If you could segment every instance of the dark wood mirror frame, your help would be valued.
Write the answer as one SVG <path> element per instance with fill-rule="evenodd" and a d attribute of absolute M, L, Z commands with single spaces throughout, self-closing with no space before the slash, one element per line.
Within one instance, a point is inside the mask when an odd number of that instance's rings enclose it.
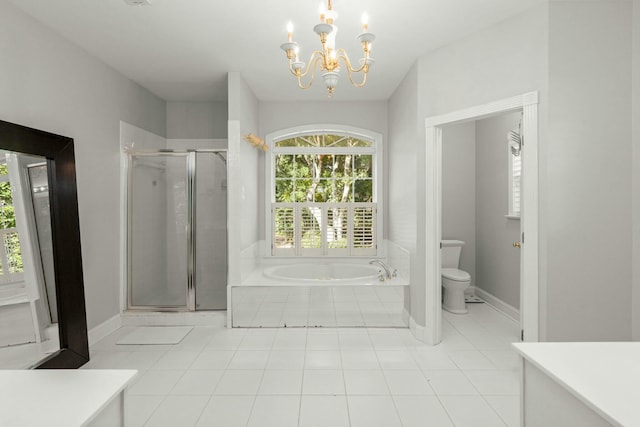
<path fill-rule="evenodd" d="M 38 362 L 36 369 L 70 369 L 77 368 L 89 361 L 89 351 L 83 278 L 74 150 L 73 139 L 0 120 L 0 149 L 44 157 L 47 161 L 55 280 L 60 349 Z"/>

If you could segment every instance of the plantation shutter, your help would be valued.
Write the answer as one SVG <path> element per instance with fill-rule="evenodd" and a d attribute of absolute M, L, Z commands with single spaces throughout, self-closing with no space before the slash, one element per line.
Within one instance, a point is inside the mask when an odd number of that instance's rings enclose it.
<path fill-rule="evenodd" d="M 372 204 L 368 204 L 368 206 L 353 206 L 353 230 L 352 255 L 375 255 L 377 247 L 376 234 L 376 206 Z"/>
<path fill-rule="evenodd" d="M 296 218 L 294 204 L 279 204 L 273 206 L 272 213 L 273 222 L 272 251 L 273 255 L 295 255 L 296 243 L 296 235 L 295 230 Z"/>
<path fill-rule="evenodd" d="M 509 155 L 509 166 L 508 177 L 509 181 L 508 186 L 509 190 L 508 201 L 509 199 L 508 214 L 510 216 L 519 217 L 521 208 L 521 182 L 522 160 L 521 151 L 519 155 L 514 155 L 510 150 Z"/>

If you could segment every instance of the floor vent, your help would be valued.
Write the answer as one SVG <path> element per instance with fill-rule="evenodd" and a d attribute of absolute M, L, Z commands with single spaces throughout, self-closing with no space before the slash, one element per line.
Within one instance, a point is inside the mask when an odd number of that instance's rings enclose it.
<path fill-rule="evenodd" d="M 468 303 L 484 303 L 485 301 L 474 295 L 465 295 L 465 302 Z"/>

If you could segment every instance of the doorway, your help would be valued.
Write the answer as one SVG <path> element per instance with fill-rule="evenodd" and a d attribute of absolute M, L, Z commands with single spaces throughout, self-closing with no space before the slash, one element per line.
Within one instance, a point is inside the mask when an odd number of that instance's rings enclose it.
<path fill-rule="evenodd" d="M 526 94 L 426 119 L 426 150 L 425 167 L 427 171 L 425 186 L 425 242 L 430 242 L 425 246 L 426 288 L 426 318 L 425 341 L 437 345 L 442 338 L 441 277 L 441 264 L 440 245 L 442 234 L 442 127 L 449 124 L 469 122 L 504 113 L 522 110 L 522 136 L 523 140 L 521 156 L 523 179 L 521 183 L 522 193 L 520 220 L 521 228 L 520 255 L 520 312 L 521 336 L 524 341 L 538 341 L 539 328 L 538 321 L 538 92 L 531 92 Z"/>
<path fill-rule="evenodd" d="M 456 283 L 455 278 L 467 272 L 470 281 L 460 281 L 462 287 L 471 285 L 464 289 L 466 305 L 462 305 L 462 298 L 453 298 L 450 302 L 455 308 L 443 304 L 444 309 L 453 310 L 459 314 L 464 310 L 475 311 L 485 302 L 515 321 L 510 330 L 510 342 L 519 338 L 520 326 L 519 312 L 520 302 L 520 255 L 521 225 L 520 221 L 521 179 L 521 132 L 522 110 L 518 110 L 478 120 L 443 126 L 442 162 L 442 218 L 443 264 L 447 258 L 450 264 L 442 266 L 461 270 L 448 273 L 442 270 L 444 277 L 450 277 L 447 287 Z M 463 242 L 457 259 L 450 256 L 458 250 L 456 245 L 446 244 L 446 240 L 455 240 Z M 444 321 L 459 317 L 469 317 L 473 316 L 445 315 Z M 446 286 L 443 290 L 444 301 L 448 301 Z"/>
<path fill-rule="evenodd" d="M 127 217 L 127 305 L 128 309 L 172 311 L 226 310 L 227 258 L 227 153 L 223 150 L 128 152 Z"/>

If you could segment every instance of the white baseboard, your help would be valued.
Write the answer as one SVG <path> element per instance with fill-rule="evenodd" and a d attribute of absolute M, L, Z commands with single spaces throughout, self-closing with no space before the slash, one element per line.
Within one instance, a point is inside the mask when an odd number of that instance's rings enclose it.
<path fill-rule="evenodd" d="M 482 299 L 488 304 L 511 319 L 519 323 L 520 323 L 520 310 L 510 305 L 489 293 L 477 287 L 473 287 L 473 291 L 475 295 Z"/>
<path fill-rule="evenodd" d="M 119 314 L 105 321 L 88 331 L 88 337 L 89 345 L 92 346 L 105 337 L 120 328 L 122 325 L 121 315 Z"/>
<path fill-rule="evenodd" d="M 402 314 L 404 322 L 408 324 L 410 330 L 412 334 L 417 340 L 426 344 L 432 344 L 426 341 L 425 326 L 417 324 L 413 318 L 408 312 L 405 307 Z"/>

